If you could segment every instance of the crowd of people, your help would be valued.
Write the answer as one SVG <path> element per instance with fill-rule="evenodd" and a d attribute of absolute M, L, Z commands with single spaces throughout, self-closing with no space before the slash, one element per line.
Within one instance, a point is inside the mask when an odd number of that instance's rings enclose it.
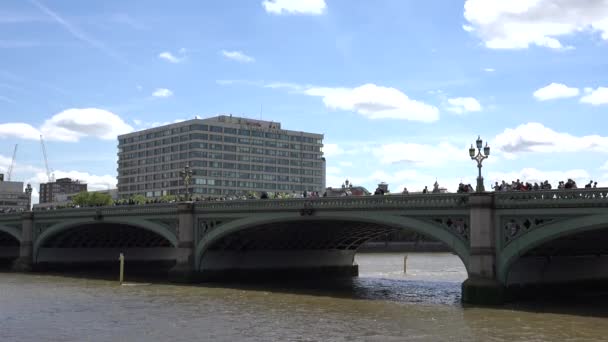
<path fill-rule="evenodd" d="M 523 182 L 518 179 L 515 181 L 513 181 L 509 184 L 503 180 L 502 183 L 495 182 L 495 184 L 491 187 L 495 191 L 531 191 L 548 190 L 552 190 L 552 185 L 546 180 L 543 182 L 537 183 Z M 572 179 L 567 179 L 567 181 L 560 181 L 557 187 L 558 190 L 565 189 L 578 189 L 576 182 Z M 593 188 L 597 188 L 597 183 L 592 180 L 583 187 L 587 189 Z"/>

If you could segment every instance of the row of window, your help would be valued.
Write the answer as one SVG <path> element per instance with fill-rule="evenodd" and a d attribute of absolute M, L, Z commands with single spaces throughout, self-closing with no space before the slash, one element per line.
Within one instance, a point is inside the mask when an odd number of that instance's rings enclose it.
<path fill-rule="evenodd" d="M 193 169 L 194 182 L 202 182 L 203 177 L 209 177 L 229 179 L 246 179 L 298 183 L 318 183 L 322 176 L 321 172 L 317 170 L 305 170 L 299 174 L 298 169 L 287 169 L 288 172 L 279 175 L 264 173 L 255 173 L 235 171 L 205 170 Z M 178 172 L 169 172 L 143 176 L 125 177 L 119 177 L 118 184 L 127 184 L 147 182 L 149 183 L 160 180 L 175 181 L 181 181 L 183 176 Z"/>
<path fill-rule="evenodd" d="M 321 146 L 317 145 L 297 144 L 272 141 L 267 141 L 256 139 L 226 137 L 210 135 L 209 138 L 205 135 L 193 137 L 195 135 L 190 135 L 190 138 L 183 136 L 186 138 L 174 137 L 171 141 L 167 140 L 151 142 L 146 144 L 132 145 L 118 148 L 120 153 L 125 153 L 140 150 L 148 149 L 138 153 L 152 153 L 157 154 L 180 150 L 186 150 L 189 148 L 208 148 L 207 143 L 195 142 L 188 144 L 178 144 L 191 140 L 205 140 L 235 144 L 260 146 L 296 150 L 300 150 L 312 152 L 321 152 Z M 152 150 L 155 146 L 160 148 Z"/>
<path fill-rule="evenodd" d="M 323 140 L 305 136 L 284 134 L 276 132 L 268 132 L 261 130 L 240 129 L 203 124 L 192 124 L 192 125 L 173 128 L 139 135 L 132 137 L 119 139 L 119 144 L 122 145 L 130 144 L 141 141 L 156 139 L 193 131 L 207 131 L 211 132 L 242 136 L 248 136 L 279 140 L 321 144 Z"/>
<path fill-rule="evenodd" d="M 118 163 L 120 172 L 124 171 L 128 168 L 140 166 L 159 164 L 164 165 L 156 165 L 160 168 L 170 169 L 168 162 L 175 161 L 197 158 L 202 158 L 206 159 L 219 160 L 240 161 L 250 163 L 261 163 L 275 165 L 298 166 L 304 167 L 321 168 L 324 162 L 317 159 L 309 159 L 305 160 L 295 159 L 288 159 L 264 157 L 242 156 L 227 154 L 196 152 L 185 153 L 174 154 L 167 156 L 142 159 L 130 161 L 119 161 Z M 194 160 L 189 162 L 189 166 L 196 165 L 204 165 L 200 163 L 210 164 L 214 161 Z M 223 166 L 213 166 L 221 168 Z"/>
<path fill-rule="evenodd" d="M 256 182 L 232 181 L 225 181 L 226 186 L 239 189 L 222 188 L 196 185 L 189 187 L 189 192 L 196 194 L 227 195 L 241 195 L 249 191 L 271 191 L 288 192 L 295 191 L 299 192 L 306 191 L 318 191 L 319 187 L 314 185 L 306 184 L 283 184 Z M 134 185 L 122 186 L 118 188 L 121 197 L 127 197 L 134 194 L 141 193 L 148 197 L 158 197 L 164 195 L 175 195 L 184 193 L 185 189 L 181 187 L 172 189 L 160 190 L 157 188 L 144 188 Z"/>

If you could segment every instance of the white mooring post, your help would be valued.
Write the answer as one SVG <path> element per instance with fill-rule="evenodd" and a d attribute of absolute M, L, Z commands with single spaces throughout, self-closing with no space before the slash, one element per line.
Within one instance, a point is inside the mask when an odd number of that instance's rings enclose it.
<path fill-rule="evenodd" d="M 407 261 L 408 255 L 406 254 L 404 255 L 403 268 L 403 273 L 406 274 L 407 266 Z"/>
<path fill-rule="evenodd" d="M 124 279 L 124 254 L 122 253 L 121 252 L 119 258 L 120 264 L 120 268 L 119 281 L 122 286 Z"/>

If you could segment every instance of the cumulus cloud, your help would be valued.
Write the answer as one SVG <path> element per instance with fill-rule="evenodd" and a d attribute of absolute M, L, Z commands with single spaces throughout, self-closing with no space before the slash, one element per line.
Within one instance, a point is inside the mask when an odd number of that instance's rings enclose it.
<path fill-rule="evenodd" d="M 10 123 L 0 124 L 0 138 L 16 138 L 32 140 L 38 140 L 41 134 L 48 140 L 64 141 L 69 142 L 76 142 L 85 137 L 92 137 L 109 140 L 116 139 L 117 135 L 128 133 L 134 129 L 122 120 L 118 115 L 102 109 L 94 108 L 73 108 L 62 111 L 44 122 L 42 126 L 38 129 L 26 123 Z"/>
<path fill-rule="evenodd" d="M 157 88 L 152 94 L 152 96 L 156 97 L 163 98 L 171 97 L 173 94 L 174 93 L 170 90 L 166 88 Z"/>
<path fill-rule="evenodd" d="M 32 140 L 39 139 L 40 131 L 36 128 L 26 123 L 6 123 L 4 124 L 0 124 L 0 138 L 18 138 Z"/>
<path fill-rule="evenodd" d="M 161 52 L 158 56 L 159 58 L 174 64 L 180 63 L 184 61 L 186 59 L 185 54 L 186 49 L 180 49 L 178 53 L 180 55 L 176 55 L 168 51 Z"/>
<path fill-rule="evenodd" d="M 448 99 L 448 106 L 447 110 L 458 114 L 461 114 L 469 112 L 477 112 L 482 110 L 481 104 L 475 98 L 471 97 L 459 97 L 457 98 L 452 98 Z"/>
<path fill-rule="evenodd" d="M 425 122 L 433 122 L 439 120 L 439 110 L 435 107 L 422 102 L 411 99 L 405 94 L 397 89 L 389 87 L 378 86 L 374 84 L 366 84 L 355 88 L 341 88 L 315 87 L 304 90 L 304 93 L 311 96 L 317 96 L 322 97 L 324 104 L 331 109 L 353 111 L 371 119 L 400 119 Z"/>
<path fill-rule="evenodd" d="M 514 129 L 508 128 L 496 136 L 494 144 L 509 157 L 515 157 L 516 153 L 529 152 L 540 152 L 544 153 L 559 152 L 572 152 L 587 151 L 608 153 L 608 137 L 604 137 L 597 135 L 593 135 L 577 137 L 567 133 L 557 132 L 538 123 L 533 122 L 518 126 Z"/>
<path fill-rule="evenodd" d="M 469 24 L 464 26 L 466 31 L 475 32 L 484 42 L 486 47 L 496 49 L 516 49 L 527 48 L 531 45 L 535 45 L 555 49 L 565 48 L 558 38 L 579 32 L 599 32 L 603 40 L 608 40 L 608 0 L 517 0 L 513 1 L 493 0 L 466 0 L 464 7 L 464 16 Z"/>
<path fill-rule="evenodd" d="M 586 103 L 596 105 L 608 104 L 608 87 L 599 87 L 595 90 L 587 88 L 585 89 L 587 94 L 580 99 L 581 103 Z"/>
<path fill-rule="evenodd" d="M 326 143 L 323 147 L 322 149 L 324 154 L 324 157 L 331 157 L 343 154 L 345 152 L 341 147 L 336 144 Z"/>
<path fill-rule="evenodd" d="M 373 155 L 378 158 L 379 162 L 383 164 L 398 164 L 402 163 L 414 166 L 438 166 L 447 164 L 456 161 L 467 161 L 470 159 L 466 152 L 467 148 L 460 148 L 448 143 L 441 143 L 437 145 L 420 144 L 412 143 L 392 143 L 382 145 L 372 150 Z M 434 156 L 431 158 L 428 156 Z"/>
<path fill-rule="evenodd" d="M 266 12 L 279 15 L 284 14 L 299 14 L 318 15 L 323 14 L 326 8 L 325 0 L 263 0 L 262 5 L 266 11 Z"/>
<path fill-rule="evenodd" d="M 548 85 L 535 91 L 533 95 L 537 100 L 542 101 L 550 100 L 554 99 L 574 97 L 579 95 L 579 89 L 577 88 L 569 87 L 563 84 L 557 83 L 552 83 Z"/>
<path fill-rule="evenodd" d="M 251 63 L 255 61 L 254 57 L 249 56 L 244 53 L 240 51 L 233 51 L 221 50 L 221 54 L 226 58 L 232 60 L 242 63 Z"/>

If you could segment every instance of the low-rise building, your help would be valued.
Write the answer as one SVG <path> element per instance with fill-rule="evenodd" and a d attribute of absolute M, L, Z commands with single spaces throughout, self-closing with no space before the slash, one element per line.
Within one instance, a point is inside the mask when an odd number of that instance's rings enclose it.
<path fill-rule="evenodd" d="M 24 190 L 24 182 L 4 181 L 4 175 L 0 174 L 0 212 L 13 211 L 28 210 L 30 205 L 31 197 L 31 191 L 29 191 Z M 28 188 L 31 190 L 31 187 Z"/>
<path fill-rule="evenodd" d="M 69 178 L 61 178 L 53 182 L 43 183 L 40 184 L 40 196 L 39 203 L 51 203 L 60 201 L 61 195 L 80 193 L 78 192 L 87 191 L 87 183 L 82 183 L 78 180 L 73 180 Z"/>

